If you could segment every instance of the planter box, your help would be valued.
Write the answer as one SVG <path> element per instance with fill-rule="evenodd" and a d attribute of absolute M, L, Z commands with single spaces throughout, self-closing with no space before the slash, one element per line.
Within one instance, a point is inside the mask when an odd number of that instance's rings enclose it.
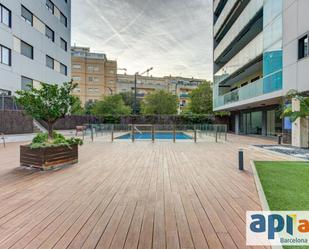
<path fill-rule="evenodd" d="M 49 170 L 62 167 L 69 165 L 74 164 L 78 162 L 78 145 L 74 145 L 70 147 L 64 146 L 45 148 L 31 149 L 29 145 L 24 146 L 20 146 L 20 165 L 22 166 L 38 168 L 44 170 Z"/>

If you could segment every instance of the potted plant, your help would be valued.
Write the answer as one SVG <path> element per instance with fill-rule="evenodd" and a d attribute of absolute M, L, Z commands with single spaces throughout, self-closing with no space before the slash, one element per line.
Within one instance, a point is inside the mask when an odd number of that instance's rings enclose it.
<path fill-rule="evenodd" d="M 77 86 L 70 82 L 60 86 L 41 83 L 40 87 L 36 88 L 30 85 L 28 91 L 17 91 L 17 102 L 23 107 L 24 111 L 35 119 L 44 121 L 47 125 L 48 129 L 48 133 L 40 133 L 33 139 L 31 144 L 20 147 L 20 162 L 21 166 L 35 167 L 44 170 L 48 170 L 61 167 L 66 165 L 73 164 L 78 162 L 78 145 L 82 145 L 82 140 L 78 138 L 65 138 L 64 136 L 53 131 L 53 126 L 58 119 L 62 118 L 71 113 L 72 108 L 76 102 L 76 97 L 71 95 L 72 90 Z"/>

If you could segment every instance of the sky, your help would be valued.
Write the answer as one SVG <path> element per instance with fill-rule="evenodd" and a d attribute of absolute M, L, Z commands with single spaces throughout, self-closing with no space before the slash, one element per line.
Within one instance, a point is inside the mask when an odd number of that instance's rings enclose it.
<path fill-rule="evenodd" d="M 150 74 L 156 76 L 165 76 L 169 75 L 198 78 L 212 80 L 212 11 L 211 0 L 72 0 L 72 45 L 91 47 L 92 52 L 104 52 L 109 59 L 117 59 L 119 68 L 126 68 L 128 74 L 140 73 L 151 67 L 155 68 Z"/>

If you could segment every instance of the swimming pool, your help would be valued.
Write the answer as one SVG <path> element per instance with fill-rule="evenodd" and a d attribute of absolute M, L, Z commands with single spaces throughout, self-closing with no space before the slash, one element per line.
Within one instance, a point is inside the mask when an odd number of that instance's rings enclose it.
<path fill-rule="evenodd" d="M 173 140 L 173 132 L 156 132 L 155 135 L 155 140 Z M 135 133 L 134 136 L 135 139 L 146 140 L 151 140 L 152 138 L 152 133 L 150 132 L 144 132 L 142 133 Z M 184 140 L 193 139 L 192 137 L 182 132 L 177 132 L 176 135 L 176 140 Z M 126 134 L 116 138 L 117 139 L 125 140 L 126 139 L 132 139 L 132 135 L 133 134 L 129 133 L 127 134 Z"/>

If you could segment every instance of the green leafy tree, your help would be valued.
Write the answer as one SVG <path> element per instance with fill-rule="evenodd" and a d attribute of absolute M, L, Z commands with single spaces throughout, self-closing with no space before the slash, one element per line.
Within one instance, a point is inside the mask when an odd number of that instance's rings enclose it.
<path fill-rule="evenodd" d="M 177 114 L 178 104 L 178 97 L 168 92 L 163 90 L 159 90 L 152 93 L 146 96 L 141 106 L 142 114 L 149 115 L 170 115 Z"/>
<path fill-rule="evenodd" d="M 295 90 L 291 90 L 287 93 L 286 98 L 286 99 L 290 101 L 293 99 L 295 99 L 299 101 L 300 105 L 300 107 L 298 111 L 293 111 L 292 105 L 284 105 L 282 115 L 282 117 L 288 117 L 290 118 L 292 122 L 294 122 L 299 118 L 305 118 L 309 117 L 309 97 L 306 96 L 300 93 Z"/>
<path fill-rule="evenodd" d="M 129 115 L 131 112 L 131 108 L 125 105 L 124 101 L 120 95 L 113 95 L 111 96 L 107 96 L 103 98 L 103 100 L 95 102 L 95 103 L 92 109 L 92 113 L 95 115 Z"/>
<path fill-rule="evenodd" d="M 84 106 L 84 114 L 89 115 L 93 114 L 92 113 L 92 110 L 95 104 L 95 102 L 93 101 L 87 101 Z"/>
<path fill-rule="evenodd" d="M 74 102 L 72 106 L 71 114 L 78 115 L 83 115 L 84 113 L 85 112 L 83 107 L 82 106 L 80 99 L 76 96 L 74 96 Z"/>
<path fill-rule="evenodd" d="M 24 91 L 17 91 L 17 102 L 24 108 L 25 112 L 33 117 L 33 118 L 45 121 L 48 126 L 48 133 L 49 139 L 53 139 L 53 126 L 58 119 L 65 117 L 65 115 L 70 114 L 72 110 L 72 106 L 76 103 L 76 98 L 70 94 L 74 89 L 77 86 L 71 82 L 62 85 L 41 83 L 40 87 L 36 88 L 30 85 L 28 90 Z"/>
<path fill-rule="evenodd" d="M 119 94 L 122 98 L 126 106 L 129 106 L 133 108 L 134 106 L 134 92 L 124 92 Z M 136 103 L 137 107 L 137 111 L 139 112 L 141 108 L 141 101 L 138 97 Z"/>
<path fill-rule="evenodd" d="M 185 112 L 187 113 L 200 114 L 213 114 L 213 95 L 212 88 L 210 82 L 206 81 L 197 88 L 193 90 L 190 94 L 190 102 L 188 107 Z"/>

